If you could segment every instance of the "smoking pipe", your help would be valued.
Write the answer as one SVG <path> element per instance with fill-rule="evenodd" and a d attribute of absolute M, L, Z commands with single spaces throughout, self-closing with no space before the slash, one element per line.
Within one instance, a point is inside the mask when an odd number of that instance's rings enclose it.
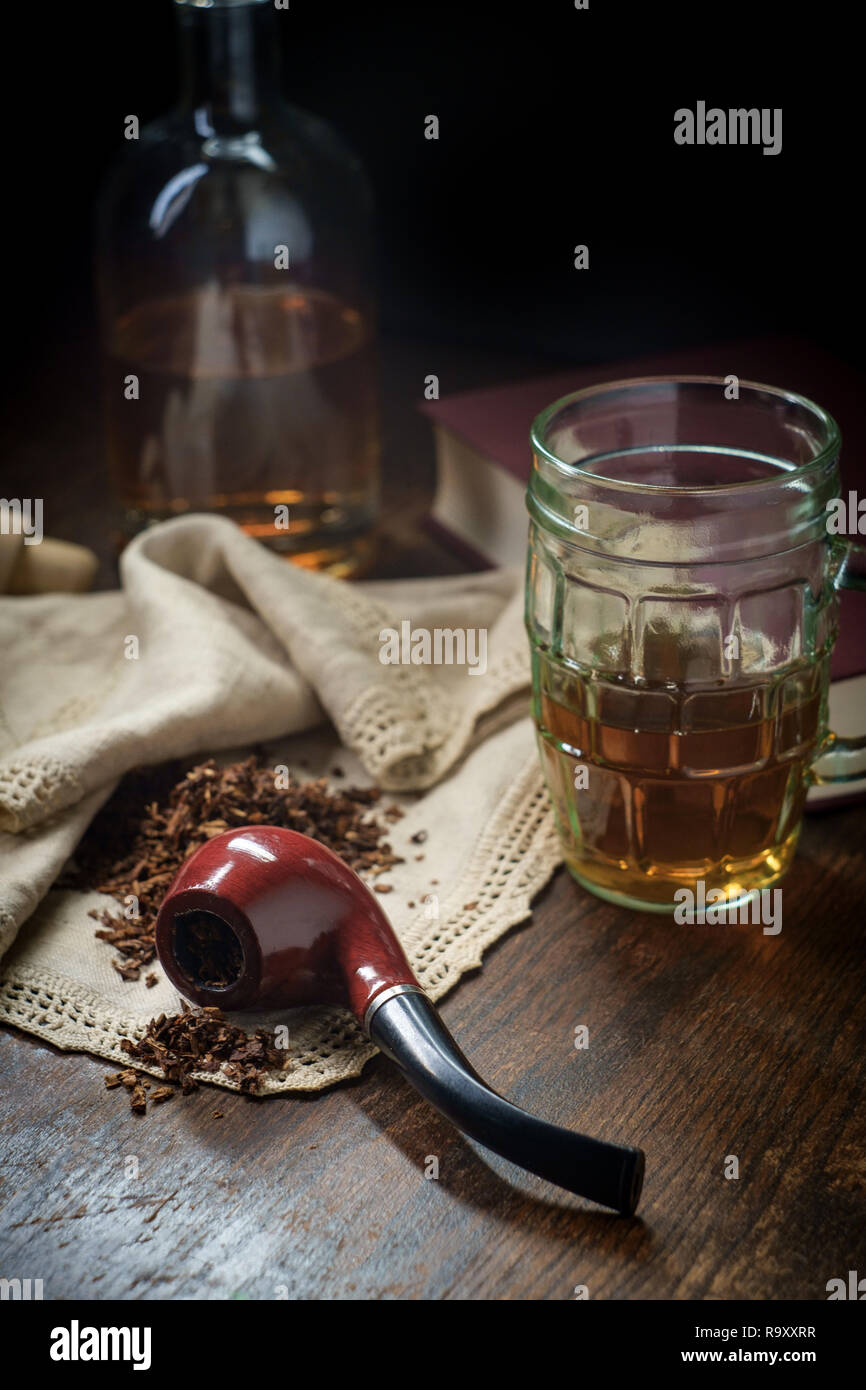
<path fill-rule="evenodd" d="M 311 838 L 285 828 L 249 826 L 223 832 L 198 849 L 180 869 L 159 911 L 155 944 L 164 971 L 181 994 L 200 1006 L 217 1006 L 228 1011 L 287 1008 L 318 1003 L 348 1006 L 375 1045 L 398 1066 L 420 1094 L 469 1136 L 510 1161 L 567 1190 L 629 1215 L 635 1212 L 645 1171 L 643 1152 L 576 1134 L 530 1115 L 492 1091 L 468 1063 L 413 974 L 400 945 L 376 897 L 337 855 Z"/>

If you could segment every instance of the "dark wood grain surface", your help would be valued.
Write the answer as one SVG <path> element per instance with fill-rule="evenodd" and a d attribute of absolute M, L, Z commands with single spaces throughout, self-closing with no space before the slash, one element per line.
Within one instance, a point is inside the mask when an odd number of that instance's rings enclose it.
<path fill-rule="evenodd" d="M 808 817 L 799 854 L 783 889 L 784 929 L 773 937 L 754 927 L 678 927 L 669 919 L 626 911 L 593 899 L 561 872 L 537 901 L 531 922 L 509 933 L 443 1003 L 442 1014 L 479 1071 L 510 1098 L 551 1120 L 646 1149 L 647 1175 L 640 1215 L 628 1221 L 602 1212 L 515 1171 L 466 1141 L 422 1101 L 383 1058 L 373 1059 L 359 1079 L 317 1096 L 252 1100 L 207 1087 L 135 1118 L 121 1093 L 104 1091 L 105 1062 L 60 1052 L 19 1033 L 1 1032 L 0 1276 L 44 1279 L 45 1298 L 571 1298 L 581 1284 L 593 1299 L 826 1299 L 826 1281 L 864 1267 L 866 1184 L 864 1087 L 866 808 L 856 807 Z M 52 497 L 53 533 L 92 541 L 103 555 L 102 583 L 112 582 L 96 416 L 86 363 L 63 369 L 62 409 L 37 411 L 40 393 L 22 401 L 4 440 L 3 493 Z M 411 410 L 419 379 L 438 366 L 427 352 L 403 346 L 389 358 L 388 522 L 380 573 L 414 573 L 457 566 L 422 540 L 418 524 L 433 472 L 429 438 Z M 542 366 L 451 349 L 452 386 L 475 385 Z M 575 1050 L 574 1029 L 589 1028 L 589 1048 Z M 430 1155 L 439 1159 L 439 1180 L 424 1177 Z M 730 1155 L 739 1159 L 739 1178 L 724 1176 Z"/>

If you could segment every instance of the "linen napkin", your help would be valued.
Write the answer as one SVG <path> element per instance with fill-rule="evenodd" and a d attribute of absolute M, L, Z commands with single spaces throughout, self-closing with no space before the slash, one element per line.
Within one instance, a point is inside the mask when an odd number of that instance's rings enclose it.
<path fill-rule="evenodd" d="M 0 953 L 8 951 L 24 921 L 34 918 L 5 962 L 0 1017 L 51 1036 L 54 1043 L 116 1056 L 122 1028 L 139 1032 L 148 1016 L 178 1004 L 166 981 L 153 991 L 120 980 L 110 968 L 110 949 L 93 938 L 89 907 L 111 905 L 102 895 L 49 891 L 64 863 L 123 773 L 136 766 L 279 742 L 281 759 L 296 767 L 315 746 L 323 773 L 337 757 L 357 778 L 393 792 L 407 811 L 406 824 L 433 822 L 437 915 L 432 917 L 408 868 L 399 872 L 388 910 L 417 970 L 427 970 L 434 997 L 479 960 L 485 945 L 528 913 L 530 898 L 559 860 L 526 712 L 530 665 L 522 621 L 521 575 L 511 570 L 476 575 L 352 585 L 299 569 L 271 554 L 224 518 L 193 515 L 156 526 L 130 543 L 121 560 L 122 589 L 108 593 L 0 598 Z M 314 1010 L 298 1059 L 280 1085 L 324 1084 L 354 1072 L 371 1050 L 345 1020 Z M 413 664 L 408 635 L 467 632 L 476 634 L 476 664 Z M 318 1065 L 330 1047 L 336 1065 Z M 401 831 L 391 836 L 399 853 Z"/>

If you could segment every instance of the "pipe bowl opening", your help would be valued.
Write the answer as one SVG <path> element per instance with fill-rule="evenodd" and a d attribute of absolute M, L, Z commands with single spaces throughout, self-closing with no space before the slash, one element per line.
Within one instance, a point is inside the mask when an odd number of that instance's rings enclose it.
<path fill-rule="evenodd" d="M 189 983 L 199 990 L 226 990 L 238 983 L 244 971 L 244 951 L 238 935 L 225 920 L 213 912 L 202 910 L 195 910 L 176 915 L 173 926 L 173 949 L 178 968 Z"/>

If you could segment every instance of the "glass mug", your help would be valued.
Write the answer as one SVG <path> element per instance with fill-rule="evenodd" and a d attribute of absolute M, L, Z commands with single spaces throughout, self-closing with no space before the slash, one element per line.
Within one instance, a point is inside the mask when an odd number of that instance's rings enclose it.
<path fill-rule="evenodd" d="M 678 889 L 722 889 L 729 908 L 779 881 L 792 862 L 809 785 L 863 776 L 857 757 L 866 738 L 842 739 L 827 731 L 828 666 L 837 631 L 838 587 L 866 588 L 860 547 L 827 531 L 827 501 L 839 495 L 840 430 L 824 409 L 790 392 L 740 381 L 736 399 L 722 378 L 686 376 L 621 381 L 580 390 L 545 409 L 532 426 L 533 464 L 527 499 L 531 520 L 525 605 L 533 667 L 533 711 L 541 756 L 568 867 L 580 883 L 603 898 L 635 908 L 673 912 Z M 815 766 L 832 749 L 830 774 Z"/>

